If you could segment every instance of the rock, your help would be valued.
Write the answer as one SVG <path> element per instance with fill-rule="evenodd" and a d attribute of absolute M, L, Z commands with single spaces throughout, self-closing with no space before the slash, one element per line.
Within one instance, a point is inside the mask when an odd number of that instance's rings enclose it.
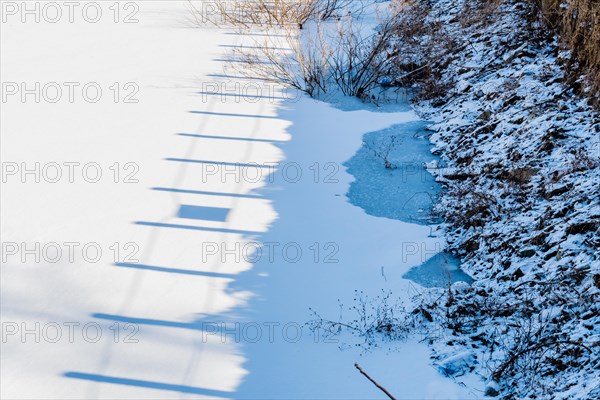
<path fill-rule="evenodd" d="M 475 175 L 474 174 L 462 173 L 456 173 L 452 174 L 447 174 L 443 175 L 443 177 L 449 180 L 453 180 L 464 181 L 471 178 L 475 177 Z"/>
<path fill-rule="evenodd" d="M 521 268 L 517 268 L 517 270 L 513 273 L 512 278 L 514 280 L 520 279 L 520 278 L 524 276 L 524 274 Z"/>
<path fill-rule="evenodd" d="M 449 377 L 455 377 L 464 375 L 472 370 L 476 361 L 475 355 L 469 351 L 465 351 L 449 357 L 442 361 L 437 367 L 439 372 L 443 375 Z"/>
<path fill-rule="evenodd" d="M 485 121 L 489 121 L 491 117 L 491 112 L 488 110 L 487 110 L 483 112 L 478 116 L 478 119 Z"/>
<path fill-rule="evenodd" d="M 566 231 L 568 235 L 580 234 L 584 234 L 591 231 L 596 230 L 599 224 L 599 223 L 594 221 L 592 222 L 585 222 L 573 224 L 568 227 Z"/>
<path fill-rule="evenodd" d="M 473 239 L 468 239 L 462 246 L 462 248 L 466 250 L 467 252 L 472 253 L 478 250 L 480 246 L 479 242 L 477 240 Z"/>
<path fill-rule="evenodd" d="M 513 105 L 518 101 L 522 99 L 520 96 L 515 95 L 511 97 L 503 103 L 503 107 L 508 107 Z"/>
<path fill-rule="evenodd" d="M 525 167 L 523 168 L 516 168 L 508 172 L 509 176 L 508 179 L 515 182 L 520 183 L 527 183 L 536 173 L 537 175 L 538 170 L 534 168 Z"/>
<path fill-rule="evenodd" d="M 497 382 L 491 381 L 486 386 L 484 390 L 484 395 L 488 397 L 495 397 L 499 395 L 499 386 Z"/>
<path fill-rule="evenodd" d="M 534 249 L 526 249 L 521 251 L 517 254 L 521 257 L 526 258 L 532 257 L 536 253 Z"/>
<path fill-rule="evenodd" d="M 563 186 L 555 189 L 547 193 L 547 194 L 546 198 L 550 198 L 556 196 L 561 195 L 570 191 L 573 187 L 572 183 L 567 185 Z"/>

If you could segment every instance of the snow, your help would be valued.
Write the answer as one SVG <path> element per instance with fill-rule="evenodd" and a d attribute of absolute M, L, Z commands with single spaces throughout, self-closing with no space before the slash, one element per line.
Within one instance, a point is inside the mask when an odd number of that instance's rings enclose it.
<path fill-rule="evenodd" d="M 276 256 L 274 262 L 264 257 L 238 279 L 230 288 L 241 291 L 256 287 L 256 296 L 243 311 L 234 310 L 222 317 L 227 321 L 266 322 L 290 323 L 301 325 L 309 319 L 308 307 L 335 318 L 339 313 L 337 299 L 344 304 L 349 304 L 355 288 L 375 294 L 382 288 L 391 289 L 400 296 L 408 298 L 409 282 L 400 278 L 408 267 L 421 261 L 422 253 L 407 255 L 403 263 L 399 243 L 416 243 L 432 248 L 439 238 L 428 238 L 429 228 L 388 219 L 369 216 L 361 209 L 348 204 L 344 196 L 352 177 L 341 168 L 335 176 L 339 183 L 315 182 L 311 179 L 268 186 L 261 192 L 268 193 L 279 216 L 269 231 L 260 237 L 261 242 L 296 243 L 305 251 L 315 242 L 320 246 L 333 242 L 340 251 L 333 256 L 337 262 L 314 261 L 310 252 L 295 264 Z M 406 397 L 447 398 L 467 396 L 468 391 L 462 391 L 451 381 L 440 381 L 436 371 L 425 362 L 422 369 L 402 361 L 414 357 L 426 358 L 423 345 L 414 341 L 398 346 L 397 351 L 361 355 L 355 350 L 339 351 L 339 343 L 314 343 L 315 339 L 304 327 L 301 340 L 296 344 L 278 340 L 278 327 L 273 344 L 266 340 L 242 344 L 243 353 L 248 355 L 249 375 L 242 383 L 237 394 L 242 398 L 287 398 L 290 393 L 303 398 L 360 398 L 382 396 L 362 381 L 354 379 L 356 374 L 353 364 L 357 361 L 391 391 Z M 360 145 L 362 135 L 370 129 L 382 128 L 402 120 L 416 120 L 413 112 L 378 114 L 364 111 L 344 112 L 311 100 L 304 100 L 287 110 L 282 110 L 281 117 L 294 121 L 289 130 L 293 140 L 280 145 L 288 162 L 306 166 L 331 162 L 339 164 L 350 158 Z M 442 389 L 440 393 L 422 389 L 432 385 Z M 222 321 L 218 317 L 210 316 L 202 321 Z M 388 282 L 380 274 L 383 265 Z M 340 121 L 344 121 L 346 129 L 339 129 Z M 271 382 L 265 392 L 265 382 Z M 307 114 L 315 117 L 303 118 Z"/>
<path fill-rule="evenodd" d="M 4 163 L 98 162 L 105 178 L 93 184 L 76 175 L 75 182 L 21 181 L 19 175 L 8 177 L 2 188 L 2 241 L 26 245 L 73 242 L 97 244 L 103 252 L 99 261 L 91 262 L 76 252 L 74 261 L 64 258 L 54 264 L 45 256 L 37 263 L 32 256 L 8 255 L 2 266 L 2 397 L 11 398 L 385 398 L 353 368 L 355 361 L 399 398 L 475 398 L 476 379 L 465 387 L 441 376 L 431 364 L 427 347 L 416 338 L 368 353 L 317 340 L 303 329 L 311 307 L 324 315 L 338 315 L 337 300 L 348 302 L 356 288 L 372 294 L 387 288 L 406 301 L 414 287 L 402 274 L 431 257 L 422 250 L 445 246 L 442 237 L 430 237 L 430 227 L 369 215 L 344 197 L 354 179 L 342 165 L 361 148 L 362 134 L 420 120 L 413 111 L 382 113 L 364 110 L 345 111 L 305 98 L 291 102 L 262 97 L 256 101 L 236 101 L 235 96 L 206 95 L 208 84 L 222 86 L 226 47 L 238 44 L 244 37 L 224 30 L 191 28 L 185 2 L 139 1 L 138 24 L 99 23 L 21 24 L 17 18 L 2 25 L 2 82 L 98 82 L 106 93 L 98 103 L 60 101 L 56 104 L 12 101 L 3 102 L 1 157 Z M 274 258 L 262 256 L 257 261 L 224 251 L 256 243 L 278 243 Z M 106 96 L 113 82 L 138 84 L 137 103 L 116 103 Z M 133 163 L 137 183 L 114 182 L 114 163 L 126 174 L 125 163 Z M 303 330 L 299 341 L 282 339 L 285 323 Z M 276 339 L 270 341 L 267 329 L 254 344 L 250 332 L 257 327 L 274 326 Z M 278 251 L 288 243 L 303 251 L 300 261 L 292 262 L 289 255 Z M 324 182 L 327 164 L 337 166 L 332 182 Z M 83 327 L 88 324 L 103 334 L 96 342 Z M 420 251 L 402 254 L 403 244 L 416 245 Z M 49 332 L 58 326 L 63 335 L 53 342 Z M 297 182 L 290 178 L 297 166 L 303 175 Z M 262 172 L 258 181 L 240 172 Z M 311 247 L 316 243 L 320 250 L 316 263 Z M 67 334 L 69 322 L 76 331 L 71 341 Z M 115 261 L 113 243 L 121 250 Z M 325 264 L 326 255 L 339 261 Z"/>
<path fill-rule="evenodd" d="M 598 322 L 584 322 L 581 316 L 590 310 L 596 314 L 600 265 L 598 261 L 598 218 L 599 116 L 582 97 L 577 96 L 565 82 L 565 65 L 569 65 L 557 42 L 532 27 L 527 2 L 504 1 L 491 10 L 475 9 L 470 13 L 479 13 L 472 24 L 462 23 L 470 16 L 460 10 L 471 2 L 433 1 L 431 21 L 447 21 L 443 28 L 449 37 L 473 44 L 452 52 L 452 61 L 442 74 L 442 83 L 456 83 L 438 107 L 425 100 L 415 104 L 419 114 L 433 121 L 431 139 L 446 168 L 431 171 L 447 186 L 436 209 L 448 218 L 443 226 L 449 250 L 460 254 L 463 269 L 476 280 L 468 291 L 453 286 L 455 318 L 461 325 L 431 346 L 437 361 L 477 348 L 480 363 L 472 363 L 474 374 L 489 377 L 510 352 L 520 347 L 519 334 L 529 322 L 546 341 L 560 336 L 591 345 L 572 364 L 555 366 L 551 359 L 569 359 L 553 347 L 535 359 L 543 373 L 536 377 L 530 367 L 497 383 L 501 397 L 592 399 L 599 383 L 586 379 L 598 370 Z M 491 303 L 510 307 L 509 316 L 496 315 L 494 307 L 484 310 Z M 554 318 L 542 329 L 538 324 L 558 309 L 562 312 L 561 318 Z M 461 311 L 471 315 L 472 319 L 460 320 Z M 448 319 L 448 309 L 440 308 L 442 318 Z M 525 351 L 518 361 L 528 362 Z"/>

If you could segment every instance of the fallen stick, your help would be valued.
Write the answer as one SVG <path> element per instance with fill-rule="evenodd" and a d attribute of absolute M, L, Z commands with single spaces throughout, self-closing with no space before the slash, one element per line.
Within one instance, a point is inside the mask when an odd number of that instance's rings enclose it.
<path fill-rule="evenodd" d="M 370 381 L 378 388 L 382 391 L 392 400 L 396 400 L 388 391 L 373 379 L 360 367 L 358 363 L 355 363 L 354 365 L 362 375 L 363 375 Z"/>

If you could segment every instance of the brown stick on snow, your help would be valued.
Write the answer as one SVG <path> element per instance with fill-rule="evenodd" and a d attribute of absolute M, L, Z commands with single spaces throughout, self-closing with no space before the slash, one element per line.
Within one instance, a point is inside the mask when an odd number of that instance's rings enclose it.
<path fill-rule="evenodd" d="M 362 375 L 363 375 L 370 381 L 378 388 L 382 391 L 392 400 L 396 400 L 388 391 L 373 379 L 360 367 L 358 363 L 354 363 L 355 366 Z"/>

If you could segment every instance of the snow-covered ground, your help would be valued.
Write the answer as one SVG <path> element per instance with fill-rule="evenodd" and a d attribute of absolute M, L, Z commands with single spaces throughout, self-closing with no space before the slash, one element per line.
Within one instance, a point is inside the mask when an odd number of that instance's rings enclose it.
<path fill-rule="evenodd" d="M 428 350 L 418 339 L 363 354 L 359 348 L 340 350 L 340 344 L 316 340 L 304 327 L 312 308 L 335 319 L 339 313 L 338 302 L 350 303 L 355 289 L 376 296 L 383 287 L 406 299 L 411 286 L 401 275 L 433 255 L 431 249 L 444 245 L 440 237 L 430 237 L 430 227 L 368 215 L 345 198 L 352 178 L 342 165 L 360 148 L 363 134 L 419 118 L 411 111 L 385 113 L 340 110 L 312 100 L 284 101 L 267 93 L 260 81 L 261 98 L 235 97 L 248 81 L 226 79 L 224 55 L 243 38 L 225 30 L 192 28 L 185 2 L 141 1 L 132 9 L 121 8 L 117 24 L 111 4 L 102 2 L 103 19 L 93 24 L 75 14 L 75 23 L 21 22 L 19 13 L 2 23 L 2 73 L 3 94 L 40 82 L 40 102 L 31 93 L 22 100 L 19 93 L 3 98 L 1 123 L 2 201 L 2 398 L 382 398 L 386 396 L 355 371 L 356 361 L 399 398 L 474 398 L 475 393 L 440 375 L 430 363 Z M 259 240 L 264 245 L 261 256 L 250 251 Z M 56 86 L 63 88 L 63 97 L 54 103 Z M 98 86 L 103 92 L 97 103 L 91 101 Z M 73 102 L 68 100 L 69 87 L 73 87 Z M 39 168 L 39 175 L 22 171 Z"/>
<path fill-rule="evenodd" d="M 600 219 L 599 175 L 600 161 L 600 115 L 575 90 L 568 77 L 569 56 L 544 25 L 536 22 L 537 12 L 530 3 L 521 1 L 485 2 L 439 0 L 431 3 L 430 21 L 443 27 L 444 37 L 456 44 L 443 55 L 439 84 L 448 88 L 440 100 L 419 102 L 416 106 L 422 116 L 433 121 L 431 138 L 441 159 L 437 174 L 447 187 L 437 208 L 447 220 L 444 227 L 450 250 L 462 258 L 462 268 L 476 280 L 471 287 L 457 286 L 450 307 L 435 307 L 450 333 L 434 345 L 440 359 L 473 352 L 479 356 L 470 363 L 474 372 L 500 381 L 500 395 L 509 398 L 578 399 L 597 398 L 600 391 L 598 368 L 600 356 L 598 299 L 600 295 Z M 434 303 L 446 302 L 435 295 Z M 581 352 L 559 344 L 568 343 Z"/>

